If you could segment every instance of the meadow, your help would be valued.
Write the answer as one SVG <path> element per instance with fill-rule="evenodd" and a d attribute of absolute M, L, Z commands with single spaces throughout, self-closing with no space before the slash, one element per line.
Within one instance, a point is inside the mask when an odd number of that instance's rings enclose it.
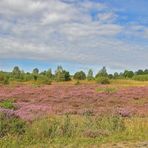
<path fill-rule="evenodd" d="M 34 148 L 39 147 L 88 147 L 88 148 L 95 147 L 144 147 L 148 147 L 148 93 L 148 82 L 144 80 L 144 82 L 132 80 L 121 80 L 111 80 L 111 83 L 106 85 L 98 84 L 94 81 L 89 81 L 85 80 L 77 82 L 78 81 L 60 82 L 54 82 L 50 85 L 41 84 L 29 82 L 12 82 L 8 85 L 0 85 L 0 118 L 1 119 L 0 126 L 0 144 L 1 148 L 10 147 Z"/>

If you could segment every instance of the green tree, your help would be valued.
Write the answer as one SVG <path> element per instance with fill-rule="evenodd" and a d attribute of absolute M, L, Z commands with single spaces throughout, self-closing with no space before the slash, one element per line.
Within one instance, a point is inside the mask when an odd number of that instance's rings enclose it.
<path fill-rule="evenodd" d="M 63 69 L 62 66 L 58 66 L 56 71 L 55 72 L 55 80 L 59 82 L 62 81 L 69 81 L 70 80 L 70 76 L 69 72 Z"/>
<path fill-rule="evenodd" d="M 144 71 L 140 69 L 134 73 L 137 75 L 143 75 L 144 73 Z"/>
<path fill-rule="evenodd" d="M 48 69 L 46 73 L 46 76 L 50 79 L 52 79 L 53 76 L 52 71 L 51 69 Z"/>
<path fill-rule="evenodd" d="M 148 74 L 148 69 L 145 69 L 144 72 L 144 74 Z"/>
<path fill-rule="evenodd" d="M 107 77 L 108 75 L 106 68 L 107 67 L 104 67 L 96 74 L 96 78 L 101 77 Z"/>
<path fill-rule="evenodd" d="M 70 75 L 70 73 L 69 72 L 64 70 L 63 73 L 64 73 L 65 81 L 67 81 L 71 80 Z"/>
<path fill-rule="evenodd" d="M 33 69 L 32 74 L 35 81 L 37 81 L 39 72 L 39 70 L 40 69 L 37 68 Z"/>
<path fill-rule="evenodd" d="M 20 79 L 21 75 L 21 71 L 18 66 L 15 66 L 13 69 L 12 74 L 13 78 L 18 79 Z"/>
<path fill-rule="evenodd" d="M 34 68 L 32 73 L 35 74 L 39 74 L 39 69 L 38 68 Z"/>
<path fill-rule="evenodd" d="M 132 71 L 125 70 L 123 74 L 125 78 L 132 78 L 134 76 L 134 72 Z"/>
<path fill-rule="evenodd" d="M 113 77 L 114 77 L 116 80 L 119 76 L 118 72 L 115 72 Z"/>
<path fill-rule="evenodd" d="M 87 80 L 93 80 L 94 79 L 93 74 L 93 73 L 92 69 L 89 69 L 87 76 Z"/>
<path fill-rule="evenodd" d="M 80 72 L 76 72 L 74 75 L 74 79 L 79 80 L 85 80 L 86 78 L 86 74 L 82 71 L 78 71 Z"/>

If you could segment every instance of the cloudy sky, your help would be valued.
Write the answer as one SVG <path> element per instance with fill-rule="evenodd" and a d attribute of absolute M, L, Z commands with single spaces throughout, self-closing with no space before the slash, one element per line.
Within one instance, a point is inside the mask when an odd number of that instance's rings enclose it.
<path fill-rule="evenodd" d="M 67 69 L 73 72 L 80 69 L 85 70 L 92 68 L 97 71 L 100 67 L 105 66 L 111 71 L 116 71 L 126 69 L 130 69 L 134 70 L 142 68 L 148 68 L 148 0 L 0 0 L 0 69 L 10 71 L 14 65 L 18 65 L 23 69 L 29 71 L 36 66 L 41 69 L 54 68 L 58 65 L 62 65 Z"/>

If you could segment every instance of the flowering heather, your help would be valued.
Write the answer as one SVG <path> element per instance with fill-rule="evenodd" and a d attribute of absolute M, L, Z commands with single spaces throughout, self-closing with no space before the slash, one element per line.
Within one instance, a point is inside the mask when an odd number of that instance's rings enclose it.
<path fill-rule="evenodd" d="M 143 116 L 148 115 L 148 87 L 133 87 L 121 88 L 117 89 L 114 93 L 98 92 L 95 89 L 105 87 L 100 85 L 95 84 L 75 85 L 70 84 L 66 85 L 54 84 L 50 86 L 46 86 L 34 87 L 27 85 L 22 85 L 10 87 L 11 86 L 0 86 L 0 101 L 14 99 L 14 105 L 16 106 L 16 110 L 10 110 L 15 114 L 26 120 L 30 120 L 44 115 L 53 114 L 63 114 L 67 113 L 76 114 L 83 114 L 87 110 L 92 110 L 93 114 L 97 115 L 106 113 L 110 114 L 116 112 L 123 116 L 129 116 L 132 114 Z"/>

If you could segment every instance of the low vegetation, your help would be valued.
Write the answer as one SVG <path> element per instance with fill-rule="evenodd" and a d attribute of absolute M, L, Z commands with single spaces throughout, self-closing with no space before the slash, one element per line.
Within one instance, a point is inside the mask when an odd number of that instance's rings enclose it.
<path fill-rule="evenodd" d="M 103 88 L 97 88 L 96 91 L 99 92 L 103 92 L 109 94 L 116 93 L 117 91 L 117 89 L 112 87 L 107 87 Z"/>
<path fill-rule="evenodd" d="M 112 141 L 113 142 L 117 142 L 131 140 L 148 140 L 148 118 L 140 118 L 136 117 L 132 118 L 125 118 L 118 116 L 105 116 L 97 117 L 89 115 L 79 116 L 69 116 L 71 115 L 59 116 L 49 117 L 34 121 L 31 123 L 26 123 L 22 121 L 18 118 L 13 116 L 9 117 L 7 115 L 1 114 L 0 118 L 1 118 L 0 130 L 1 135 L 0 142 L 1 147 L 28 147 L 26 146 L 39 147 L 41 143 L 43 147 L 54 146 L 68 146 L 72 145 L 79 146 L 84 146 L 98 145 Z"/>
<path fill-rule="evenodd" d="M 13 104 L 13 100 L 5 100 L 0 102 L 0 107 L 7 109 L 15 109 L 15 106 Z"/>
<path fill-rule="evenodd" d="M 99 147 L 100 145 L 112 142 L 116 143 L 132 141 L 148 141 L 148 116 L 146 107 L 147 103 L 148 70 L 139 70 L 135 72 L 126 70 L 122 73 L 108 74 L 106 68 L 104 67 L 94 76 L 92 69 L 89 70 L 87 74 L 83 71 L 76 72 L 73 76 L 68 71 L 59 66 L 58 66 L 54 74 L 51 69 L 41 72 L 36 68 L 31 72 L 24 72 L 17 66 L 10 72 L 0 72 L 0 84 L 1 88 L 0 91 L 0 147 L 4 148 L 9 147 L 20 147 L 24 148 L 29 147 L 31 148 L 38 147 Z M 46 86 L 51 84 L 54 86 Z"/>

